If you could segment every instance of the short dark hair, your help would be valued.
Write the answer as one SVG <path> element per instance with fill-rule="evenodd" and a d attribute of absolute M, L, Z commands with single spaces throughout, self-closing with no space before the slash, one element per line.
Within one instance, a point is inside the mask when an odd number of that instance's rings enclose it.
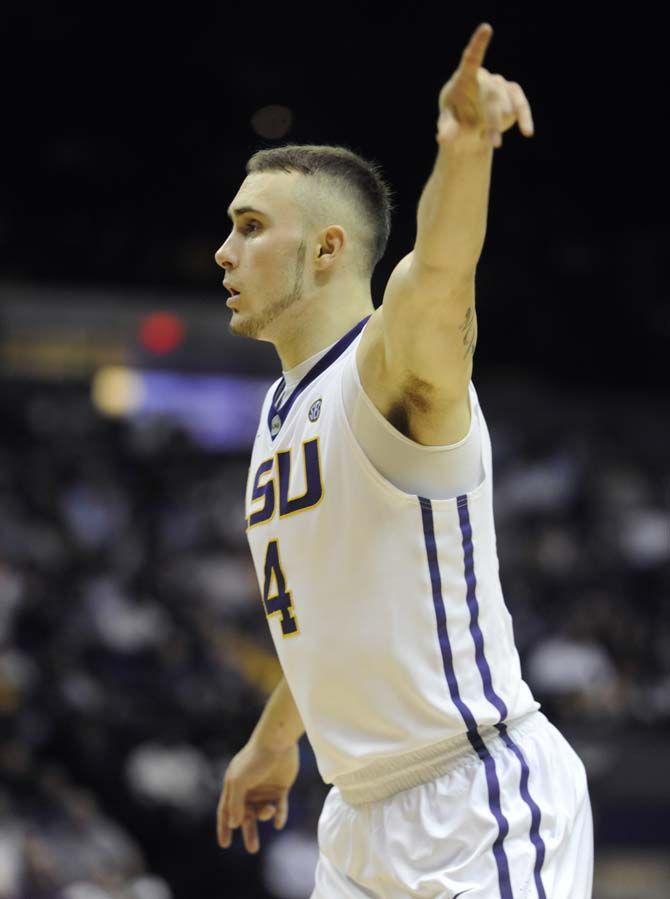
<path fill-rule="evenodd" d="M 383 177 L 381 168 L 377 162 L 365 159 L 344 145 L 288 144 L 257 151 L 246 162 L 246 174 L 252 174 L 269 171 L 299 172 L 305 175 L 323 177 L 349 196 L 363 225 L 363 232 L 367 237 L 359 255 L 360 263 L 359 275 L 370 279 L 374 269 L 385 253 L 391 229 L 391 217 L 393 209 L 392 190 Z"/>

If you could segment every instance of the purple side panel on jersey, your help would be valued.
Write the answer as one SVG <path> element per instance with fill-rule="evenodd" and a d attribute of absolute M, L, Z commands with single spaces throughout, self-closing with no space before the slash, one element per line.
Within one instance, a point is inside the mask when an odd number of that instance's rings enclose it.
<path fill-rule="evenodd" d="M 545 855 L 545 846 L 539 832 L 541 816 L 539 807 L 532 798 L 528 789 L 529 769 L 521 751 L 508 734 L 505 725 L 501 722 L 508 714 L 507 708 L 502 698 L 498 696 L 493 687 L 490 668 L 485 656 L 483 636 L 478 623 L 479 609 L 476 593 L 476 579 L 474 571 L 474 558 L 472 536 L 472 531 L 466 494 L 457 498 L 457 504 L 463 547 L 465 576 L 467 591 L 467 602 L 471 617 L 470 629 L 475 647 L 476 660 L 481 676 L 486 698 L 497 710 L 501 716 L 500 721 L 496 726 L 503 740 L 520 762 L 521 770 L 520 793 L 531 813 L 530 839 L 536 849 L 536 859 L 534 869 L 534 877 L 539 899 L 546 899 L 540 873 Z"/>
<path fill-rule="evenodd" d="M 445 674 L 451 697 L 466 724 L 468 732 L 476 732 L 476 721 L 469 707 L 465 704 L 460 696 L 453 663 L 453 659 L 448 634 L 445 609 L 442 594 L 441 578 L 437 558 L 437 553 L 432 514 L 432 507 L 428 499 L 419 496 L 422 513 L 425 544 L 427 553 L 439 640 Z"/>
<path fill-rule="evenodd" d="M 465 576 L 467 591 L 467 603 L 470 614 L 470 631 L 474 642 L 476 663 L 481 675 L 486 698 L 499 712 L 501 721 L 507 716 L 508 712 L 506 705 L 501 697 L 494 691 L 490 668 L 484 652 L 484 639 L 478 622 L 479 614 L 479 607 L 476 592 L 476 579 L 474 568 L 472 529 L 470 521 L 466 495 L 460 495 L 457 500 L 458 511 L 464 557 Z"/>
<path fill-rule="evenodd" d="M 448 632 L 437 553 L 431 502 L 429 498 L 418 497 L 421 509 L 424 537 L 429 568 L 439 640 L 445 674 L 450 694 L 466 725 L 468 739 L 484 764 L 487 783 L 489 808 L 498 825 L 498 833 L 492 848 L 497 867 L 501 899 L 513 899 L 508 863 L 503 844 L 509 830 L 509 824 L 502 811 L 500 800 L 500 789 L 494 761 L 479 733 L 473 713 L 460 696 L 453 661 Z"/>

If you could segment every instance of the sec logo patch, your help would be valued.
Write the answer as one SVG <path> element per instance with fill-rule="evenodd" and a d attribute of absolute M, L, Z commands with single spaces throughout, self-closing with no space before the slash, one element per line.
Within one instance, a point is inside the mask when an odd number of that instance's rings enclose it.
<path fill-rule="evenodd" d="M 314 402 L 310 408 L 308 415 L 309 420 L 313 422 L 317 420 L 319 416 L 321 408 L 322 403 L 322 399 L 320 398 Z"/>

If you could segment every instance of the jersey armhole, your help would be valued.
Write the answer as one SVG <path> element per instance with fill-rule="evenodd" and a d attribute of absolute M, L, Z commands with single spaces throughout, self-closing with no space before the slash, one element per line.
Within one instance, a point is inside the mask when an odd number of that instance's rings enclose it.
<path fill-rule="evenodd" d="M 470 425 L 467 433 L 459 440 L 451 444 L 437 445 L 424 445 L 412 440 L 392 425 L 378 409 L 362 387 L 356 359 L 357 351 L 357 343 L 350 355 L 353 359 L 348 359 L 344 367 L 342 388 L 345 401 L 345 411 L 347 406 L 345 393 L 346 389 L 346 379 L 351 376 L 354 381 L 356 390 L 369 410 L 371 414 L 391 436 L 413 450 L 421 453 L 444 452 L 456 449 L 465 444 L 472 435 L 476 410 L 475 404 L 477 396 L 471 381 L 468 385 L 468 399 L 470 415 Z M 351 372 L 346 371 L 348 365 Z"/>
<path fill-rule="evenodd" d="M 356 433 L 356 425 L 350 418 L 356 403 L 362 402 L 368 415 L 374 420 L 376 427 L 383 429 L 386 435 L 382 440 L 390 439 L 397 448 L 397 454 L 393 453 L 389 445 L 386 451 L 395 455 L 394 465 L 399 465 L 403 472 L 413 467 L 412 458 L 418 470 L 423 470 L 424 476 L 432 478 L 437 475 L 428 475 L 428 470 L 436 471 L 435 466 L 448 465 L 453 461 L 450 467 L 453 486 L 445 486 L 449 496 L 431 496 L 434 490 L 421 491 L 433 499 L 454 499 L 459 495 L 479 490 L 487 478 L 486 441 L 484 433 L 485 425 L 483 421 L 476 391 L 471 380 L 468 386 L 469 406 L 471 415 L 468 433 L 458 441 L 452 444 L 428 446 L 420 444 L 408 438 L 388 421 L 376 407 L 362 387 L 356 361 L 355 346 L 343 366 L 340 387 L 343 412 L 347 419 L 348 429 L 356 443 L 358 449 L 379 475 L 401 492 L 415 495 L 415 490 L 392 477 L 387 470 L 381 468 L 378 460 L 385 456 L 380 444 L 377 453 L 372 444 L 366 448 L 361 436 Z M 465 443 L 476 440 L 478 452 L 473 452 Z M 468 489 L 461 489 L 461 485 L 472 484 L 473 479 L 476 483 Z M 473 434 L 476 425 L 479 433 Z"/>

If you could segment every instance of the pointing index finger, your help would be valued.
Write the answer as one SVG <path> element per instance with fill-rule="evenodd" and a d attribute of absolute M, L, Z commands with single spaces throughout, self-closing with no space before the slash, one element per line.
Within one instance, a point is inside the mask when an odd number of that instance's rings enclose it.
<path fill-rule="evenodd" d="M 462 54 L 460 68 L 468 74 L 475 75 L 478 68 L 482 65 L 485 54 L 493 32 L 492 26 L 485 22 L 479 25 L 474 32 Z"/>

